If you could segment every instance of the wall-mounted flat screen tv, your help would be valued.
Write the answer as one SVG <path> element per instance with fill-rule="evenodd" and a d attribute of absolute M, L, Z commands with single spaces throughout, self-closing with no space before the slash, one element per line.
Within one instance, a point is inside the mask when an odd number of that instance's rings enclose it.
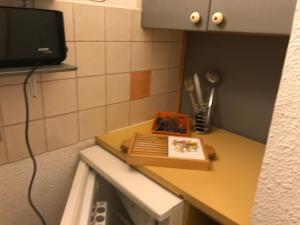
<path fill-rule="evenodd" d="M 0 67 L 33 66 L 37 64 L 41 65 L 58 64 L 62 62 L 66 57 L 66 50 L 63 16 L 62 12 L 53 10 L 49 10 L 25 8 L 4 7 L 0 7 Z"/>

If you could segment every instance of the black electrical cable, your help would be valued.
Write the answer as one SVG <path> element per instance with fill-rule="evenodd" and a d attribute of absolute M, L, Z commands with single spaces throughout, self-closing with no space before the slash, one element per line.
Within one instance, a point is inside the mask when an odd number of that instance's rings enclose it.
<path fill-rule="evenodd" d="M 33 154 L 30 143 L 29 138 L 29 105 L 26 87 L 28 82 L 28 81 L 33 74 L 35 70 L 39 67 L 39 64 L 38 64 L 32 68 L 26 77 L 24 82 L 23 85 L 23 90 L 25 102 L 25 113 L 26 117 L 25 124 L 25 136 L 26 144 L 28 151 L 33 163 L 33 171 L 28 190 L 28 200 L 31 207 L 37 215 L 41 221 L 43 225 L 46 225 L 46 222 L 44 218 L 34 204 L 32 200 L 32 188 L 35 177 L 36 176 L 37 166 L 36 160 Z"/>

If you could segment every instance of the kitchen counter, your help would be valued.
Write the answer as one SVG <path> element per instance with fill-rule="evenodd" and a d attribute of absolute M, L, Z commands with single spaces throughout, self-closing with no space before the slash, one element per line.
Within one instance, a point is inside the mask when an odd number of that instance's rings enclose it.
<path fill-rule="evenodd" d="M 250 217 L 255 195 L 257 183 L 264 153 L 265 145 L 221 129 L 214 129 L 212 133 L 204 135 L 192 134 L 195 137 L 202 137 L 205 144 L 211 145 L 215 148 L 218 159 L 212 163 L 212 170 L 208 171 L 180 169 L 149 166 L 141 166 L 135 168 L 177 195 L 182 197 L 190 204 L 216 220 L 224 224 L 238 224 L 245 225 L 250 223 Z M 124 159 L 124 154 L 120 150 L 121 141 L 131 137 L 136 132 L 150 133 L 151 121 L 140 124 L 121 129 L 111 133 L 96 137 L 96 142 L 103 147 L 119 158 Z"/>

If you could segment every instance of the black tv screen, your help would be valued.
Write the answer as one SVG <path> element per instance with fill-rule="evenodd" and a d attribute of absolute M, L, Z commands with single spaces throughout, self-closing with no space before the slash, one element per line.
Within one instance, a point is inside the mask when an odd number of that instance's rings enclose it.
<path fill-rule="evenodd" d="M 33 66 L 37 64 L 41 65 L 58 64 L 62 62 L 66 57 L 66 49 L 63 20 L 63 15 L 60 11 L 37 9 L 22 8 L 4 7 L 0 7 L 0 67 L 23 66 Z"/>

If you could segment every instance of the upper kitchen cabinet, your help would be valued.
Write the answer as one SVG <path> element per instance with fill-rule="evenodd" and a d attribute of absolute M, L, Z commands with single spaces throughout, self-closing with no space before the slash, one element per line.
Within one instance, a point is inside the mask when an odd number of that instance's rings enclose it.
<path fill-rule="evenodd" d="M 186 30 L 203 31 L 207 31 L 207 25 L 208 21 L 210 0 L 143 0 L 142 23 L 143 27 L 150 28 L 156 28 L 177 29 Z"/>
<path fill-rule="evenodd" d="M 296 0 L 143 0 L 142 25 L 147 28 L 158 28 L 175 29 L 199 31 L 220 31 L 229 32 L 270 34 L 289 35 L 290 33 L 296 2 Z"/>
<path fill-rule="evenodd" d="M 296 0 L 211 0 L 210 17 L 208 28 L 208 30 L 213 31 L 237 32 L 250 33 L 279 34 L 287 35 L 290 34 L 296 2 Z"/>

